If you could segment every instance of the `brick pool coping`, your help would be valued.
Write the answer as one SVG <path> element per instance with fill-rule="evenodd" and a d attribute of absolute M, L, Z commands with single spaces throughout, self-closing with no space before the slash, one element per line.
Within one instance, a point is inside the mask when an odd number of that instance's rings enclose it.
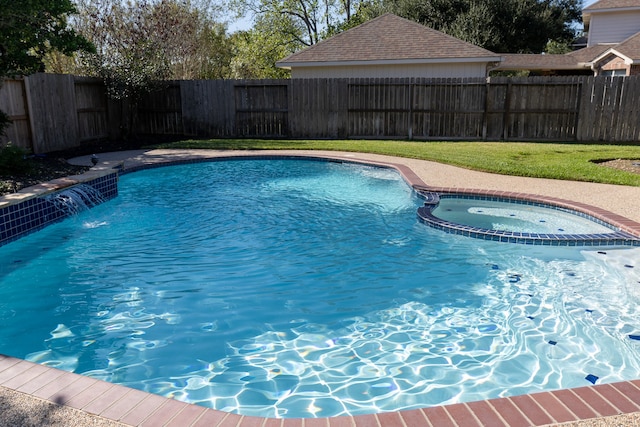
<path fill-rule="evenodd" d="M 608 384 L 597 384 L 576 388 L 425 408 L 367 415 L 298 419 L 276 419 L 236 415 L 194 405 L 114 384 L 0 354 L 0 386 L 54 404 L 72 408 L 116 422 L 132 425 L 155 426 L 159 425 L 237 427 L 283 427 L 404 426 L 464 427 L 479 426 L 539 426 L 640 412 L 640 380 L 626 381 Z M 400 172 L 408 183 L 416 190 L 488 195 L 533 200 L 573 209 L 608 222 L 640 238 L 640 224 L 609 211 L 586 204 L 563 199 L 516 192 L 479 190 L 429 186 L 409 167 L 401 163 L 375 161 L 354 156 L 347 159 L 338 156 L 289 154 L 269 154 L 268 157 L 318 157 L 394 168 Z M 128 166 L 120 161 L 116 164 L 126 170 L 176 162 L 169 155 L 151 158 L 148 162 L 141 158 Z M 264 158 L 264 155 L 225 155 L 218 152 L 214 158 Z M 68 186 L 68 182 L 63 180 L 62 184 L 54 183 L 46 185 L 47 193 Z M 178 162 L 202 161 L 209 158 L 197 155 L 178 158 Z M 110 169 L 113 165 L 105 164 L 88 173 L 92 178 L 100 170 Z M 31 197 L 28 190 L 13 199 Z M 78 176 L 71 181 L 83 183 L 83 176 Z M 10 202 L 0 197 L 0 202 Z"/>
<path fill-rule="evenodd" d="M 327 418 L 286 419 L 264 418 L 227 413 L 179 401 L 7 356 L 0 355 L 0 386 L 56 404 L 72 408 L 110 420 L 134 426 L 143 426 L 278 427 L 348 427 L 373 426 L 396 427 L 429 426 L 437 427 L 508 426 L 539 426 L 640 412 L 640 380 L 611 383 L 501 398 L 385 413 Z"/>

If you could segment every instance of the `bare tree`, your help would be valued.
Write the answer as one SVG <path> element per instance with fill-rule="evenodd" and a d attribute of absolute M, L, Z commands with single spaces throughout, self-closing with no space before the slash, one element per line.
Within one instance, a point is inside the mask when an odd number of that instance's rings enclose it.
<path fill-rule="evenodd" d="M 327 32 L 329 28 L 334 27 L 343 18 L 336 0 L 233 0 L 232 4 L 240 16 L 251 15 L 255 17 L 257 22 L 273 22 L 279 24 L 272 28 L 281 33 L 281 38 L 288 39 L 305 46 L 310 46 L 319 42 Z"/>

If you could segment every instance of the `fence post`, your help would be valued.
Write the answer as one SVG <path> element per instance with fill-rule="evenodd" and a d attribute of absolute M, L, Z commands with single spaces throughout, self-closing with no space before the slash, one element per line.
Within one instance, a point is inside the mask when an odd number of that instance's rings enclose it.
<path fill-rule="evenodd" d="M 482 123 L 482 140 L 485 141 L 487 140 L 488 125 L 489 105 L 490 81 L 490 77 L 487 77 L 485 81 L 484 89 L 484 107 Z"/>
<path fill-rule="evenodd" d="M 510 101 L 512 89 L 512 82 L 509 78 L 507 85 L 505 96 L 503 116 L 502 140 L 507 140 L 509 135 L 508 129 L 509 125 L 510 111 Z"/>
<path fill-rule="evenodd" d="M 32 102 L 31 92 L 29 80 L 29 76 L 24 76 L 24 84 L 25 104 L 27 113 L 28 121 L 28 125 L 30 129 L 31 141 L 31 152 L 36 154 L 36 149 L 37 129 L 34 122 L 34 116 L 32 108 L 33 103 Z"/>
<path fill-rule="evenodd" d="M 581 136 L 580 133 L 580 114 L 582 105 L 583 89 L 584 84 L 583 80 L 578 79 L 577 84 L 578 88 L 576 96 L 577 96 L 576 105 L 576 113 L 574 121 L 574 125 L 575 133 L 574 140 L 579 141 Z"/>
<path fill-rule="evenodd" d="M 409 93 L 408 100 L 409 104 L 408 113 L 408 124 L 407 122 L 408 130 L 408 139 L 413 141 L 413 87 L 414 89 L 413 81 L 411 78 L 408 84 Z"/>

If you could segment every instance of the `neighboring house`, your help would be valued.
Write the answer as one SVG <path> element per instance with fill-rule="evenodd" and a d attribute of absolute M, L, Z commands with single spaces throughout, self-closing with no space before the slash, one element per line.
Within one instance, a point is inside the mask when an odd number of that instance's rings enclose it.
<path fill-rule="evenodd" d="M 601 0 L 583 9 L 583 15 L 584 31 L 588 34 L 587 43 L 587 47 L 594 46 L 600 44 L 617 44 L 640 32 L 640 0 Z"/>
<path fill-rule="evenodd" d="M 494 67 L 501 60 L 501 56 L 494 53 L 409 20 L 390 14 L 386 14 L 297 52 L 275 64 L 281 68 L 290 69 L 292 78 L 351 78 L 374 77 L 394 78 L 399 77 L 453 77 L 457 78 L 472 77 L 487 77 L 488 69 Z"/>
<path fill-rule="evenodd" d="M 588 35 L 586 47 L 564 55 L 525 55 L 503 54 L 505 60 L 494 70 L 529 70 L 540 74 L 551 75 L 583 74 L 617 76 L 640 75 L 640 0 L 600 0 L 583 10 L 583 19 L 585 31 Z"/>
<path fill-rule="evenodd" d="M 640 75 L 640 31 L 621 43 L 609 48 L 599 56 L 592 60 L 592 67 L 597 75 L 621 76 Z"/>
<path fill-rule="evenodd" d="M 585 30 L 588 34 L 587 48 L 598 46 L 608 46 L 606 50 L 591 60 L 590 64 L 596 75 L 640 75 L 640 0 L 601 0 L 583 9 L 583 19 Z"/>

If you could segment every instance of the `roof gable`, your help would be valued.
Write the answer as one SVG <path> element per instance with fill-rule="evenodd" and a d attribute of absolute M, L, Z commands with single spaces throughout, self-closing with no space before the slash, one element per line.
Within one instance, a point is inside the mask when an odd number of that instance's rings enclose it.
<path fill-rule="evenodd" d="M 628 58 L 634 61 L 640 61 L 640 32 L 632 36 L 627 39 L 618 45 L 614 47 L 615 50 Z"/>
<path fill-rule="evenodd" d="M 593 59 L 593 62 L 599 62 L 610 55 L 621 57 L 627 61 L 633 63 L 640 63 L 640 31 L 619 44 L 612 46 L 596 58 Z"/>
<path fill-rule="evenodd" d="M 309 65 L 324 63 L 381 62 L 433 60 L 457 60 L 470 59 L 490 61 L 498 60 L 498 56 L 494 53 L 409 20 L 390 14 L 385 14 L 293 54 L 277 63 L 278 66 Z"/>

